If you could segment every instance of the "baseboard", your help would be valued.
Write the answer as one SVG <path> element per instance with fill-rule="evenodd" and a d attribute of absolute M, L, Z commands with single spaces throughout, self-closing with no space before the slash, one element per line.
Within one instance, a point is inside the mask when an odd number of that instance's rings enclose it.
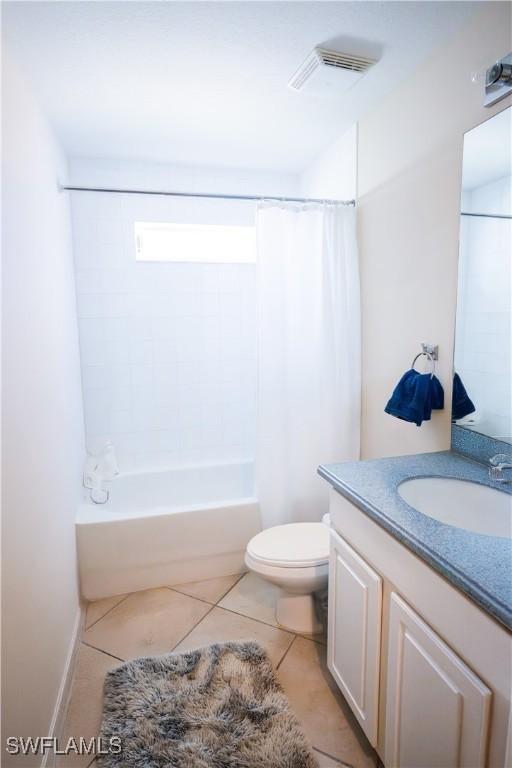
<path fill-rule="evenodd" d="M 65 665 L 48 733 L 48 736 L 60 739 L 68 707 L 71 691 L 72 682 L 85 618 L 85 607 L 81 604 L 78 609 L 69 646 Z M 41 768 L 55 768 L 56 762 L 56 756 L 52 753 L 46 753 L 41 763 Z"/>

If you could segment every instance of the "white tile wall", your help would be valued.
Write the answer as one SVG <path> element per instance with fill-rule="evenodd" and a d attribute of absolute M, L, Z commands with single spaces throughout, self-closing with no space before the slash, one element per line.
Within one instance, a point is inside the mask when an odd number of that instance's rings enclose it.
<path fill-rule="evenodd" d="M 256 387 L 255 265 L 136 263 L 133 230 L 134 220 L 177 221 L 205 221 L 223 223 L 252 223 L 253 205 L 176 201 L 171 198 L 75 192 L 71 196 L 86 431 L 89 448 L 108 437 L 113 440 L 122 470 L 129 471 L 196 463 L 253 458 Z"/>
<path fill-rule="evenodd" d="M 512 221 L 503 219 L 467 217 L 462 221 L 457 320 L 455 366 L 476 408 L 477 430 L 497 438 L 510 441 L 512 428 L 511 397 L 511 286 Z M 465 193 L 463 200 L 464 209 L 470 211 L 511 212 L 511 178 L 507 177 Z"/>

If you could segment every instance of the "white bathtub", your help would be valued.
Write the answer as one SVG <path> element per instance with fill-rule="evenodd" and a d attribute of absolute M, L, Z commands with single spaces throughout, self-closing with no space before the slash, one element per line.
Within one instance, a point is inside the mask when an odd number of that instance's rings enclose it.
<path fill-rule="evenodd" d="M 254 495 L 254 472 L 252 463 L 213 465 L 163 471 L 120 475 L 110 484 L 110 499 L 106 504 L 96 505 L 89 500 L 88 492 L 84 490 L 84 502 L 79 507 L 76 523 L 78 557 L 82 595 L 89 600 L 155 587 L 222 576 L 243 571 L 245 547 L 250 538 L 261 530 L 259 504 Z"/>

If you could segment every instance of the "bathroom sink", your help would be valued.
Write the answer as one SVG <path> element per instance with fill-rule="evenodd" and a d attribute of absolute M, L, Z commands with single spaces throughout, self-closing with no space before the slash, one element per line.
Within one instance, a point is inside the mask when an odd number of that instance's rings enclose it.
<path fill-rule="evenodd" d="M 399 485 L 398 493 L 405 502 L 420 512 L 443 523 L 477 533 L 509 539 L 512 535 L 512 496 L 493 488 L 468 481 L 449 478 L 433 477 L 408 479 Z"/>

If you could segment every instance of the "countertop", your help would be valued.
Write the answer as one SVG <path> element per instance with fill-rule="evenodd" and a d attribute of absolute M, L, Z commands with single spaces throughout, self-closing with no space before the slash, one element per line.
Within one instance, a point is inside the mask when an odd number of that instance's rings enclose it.
<path fill-rule="evenodd" d="M 452 583 L 483 609 L 508 628 L 512 630 L 512 540 L 474 533 L 442 523 L 421 513 L 402 500 L 397 491 L 399 484 L 406 479 L 431 476 L 456 478 L 486 485 L 505 492 L 512 496 L 512 484 L 500 483 L 490 480 L 486 466 L 451 451 L 372 460 L 321 465 L 318 471 L 335 489 Z"/>

